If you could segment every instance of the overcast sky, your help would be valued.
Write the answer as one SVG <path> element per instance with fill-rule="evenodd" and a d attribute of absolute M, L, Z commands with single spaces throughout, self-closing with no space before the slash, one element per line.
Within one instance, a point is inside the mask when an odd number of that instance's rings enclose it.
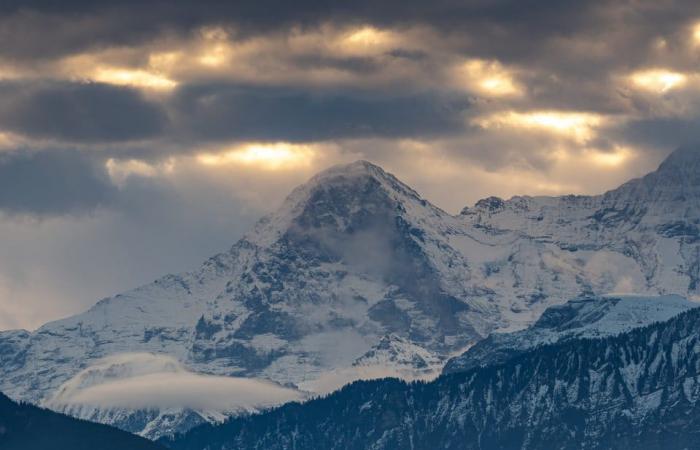
<path fill-rule="evenodd" d="M 675 147 L 700 142 L 700 3 L 694 0 L 534 1 L 525 0 L 277 1 L 170 1 L 5 0 L 0 5 L 0 328 L 33 328 L 49 320 L 79 312 L 103 297 L 143 284 L 162 274 L 192 269 L 210 255 L 227 249 L 263 214 L 274 208 L 293 187 L 329 165 L 363 158 L 375 162 L 416 188 L 424 197 L 453 213 L 487 195 L 599 193 L 653 169 Z"/>

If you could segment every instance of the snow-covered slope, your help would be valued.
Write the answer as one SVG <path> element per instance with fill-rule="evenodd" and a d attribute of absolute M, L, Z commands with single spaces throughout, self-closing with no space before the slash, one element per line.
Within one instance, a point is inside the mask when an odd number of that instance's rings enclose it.
<path fill-rule="evenodd" d="M 278 450 L 300 448 L 394 450 L 398 449 L 429 450 L 438 448 L 448 450 L 682 450 L 697 449 L 700 435 L 700 309 L 694 308 L 666 321 L 631 330 L 614 337 L 594 339 L 576 339 L 539 347 L 501 364 L 442 376 L 430 383 L 406 383 L 396 379 L 356 382 L 328 396 L 300 404 L 287 404 L 263 414 L 233 419 L 222 425 L 200 427 L 184 435 L 161 441 L 173 450 L 221 450 L 233 448 L 241 450 Z"/>
<path fill-rule="evenodd" d="M 169 355 L 191 371 L 205 374 L 268 379 L 286 386 L 312 388 L 330 372 L 352 370 L 386 339 L 404 343 L 394 357 L 381 356 L 400 365 L 402 372 L 419 377 L 438 369 L 447 360 L 495 331 L 519 330 L 533 323 L 546 308 L 580 296 L 625 291 L 648 295 L 673 293 L 689 297 L 698 295 L 700 287 L 700 205 L 699 153 L 679 149 L 654 173 L 600 196 L 518 197 L 505 201 L 491 197 L 453 217 L 420 197 L 416 192 L 380 168 L 364 161 L 329 169 L 293 191 L 278 211 L 261 220 L 253 230 L 226 252 L 213 257 L 193 272 L 163 277 L 149 285 L 103 300 L 83 314 L 47 324 L 34 332 L 14 331 L 0 333 L 0 389 L 13 397 L 38 402 L 49 399 L 58 388 L 84 370 L 111 355 L 138 352 Z M 412 369 L 404 363 L 415 360 Z"/>
<path fill-rule="evenodd" d="M 572 300 L 564 304 L 549 307 L 532 326 L 524 330 L 510 333 L 494 333 L 480 341 L 460 356 L 450 359 L 443 369 L 444 374 L 460 372 L 502 363 L 538 346 L 582 338 L 596 338 L 614 336 L 632 329 L 668 320 L 682 312 L 700 305 L 677 295 L 646 297 L 630 295 L 611 295 L 598 297 L 585 297 Z"/>

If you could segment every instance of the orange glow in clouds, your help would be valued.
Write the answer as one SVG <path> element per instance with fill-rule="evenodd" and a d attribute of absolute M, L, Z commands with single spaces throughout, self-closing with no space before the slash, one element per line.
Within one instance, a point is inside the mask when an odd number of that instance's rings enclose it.
<path fill-rule="evenodd" d="M 502 113 L 498 113 L 474 120 L 475 124 L 487 129 L 508 127 L 540 130 L 550 133 L 564 136 L 582 142 L 589 140 L 595 136 L 595 129 L 603 124 L 605 118 L 596 114 L 581 112 L 559 111 L 541 111 L 521 112 L 510 111 Z"/>
<path fill-rule="evenodd" d="M 464 83 L 470 88 L 484 95 L 497 97 L 502 96 L 522 95 L 522 88 L 517 82 L 513 73 L 498 62 L 497 61 L 471 60 L 459 67 L 457 72 L 458 82 L 460 84 Z"/>
<path fill-rule="evenodd" d="M 634 73 L 630 77 L 632 83 L 638 87 L 651 91 L 660 93 L 664 93 L 676 88 L 683 86 L 687 81 L 687 77 L 684 73 L 675 72 L 664 69 L 653 69 Z"/>
<path fill-rule="evenodd" d="M 198 155 L 197 159 L 199 163 L 210 166 L 219 166 L 229 164 L 236 164 L 248 166 L 266 170 L 278 170 L 295 168 L 308 165 L 311 161 L 315 153 L 311 146 L 285 143 L 275 143 L 273 144 L 250 144 L 231 150 L 218 153 L 203 153 Z"/>

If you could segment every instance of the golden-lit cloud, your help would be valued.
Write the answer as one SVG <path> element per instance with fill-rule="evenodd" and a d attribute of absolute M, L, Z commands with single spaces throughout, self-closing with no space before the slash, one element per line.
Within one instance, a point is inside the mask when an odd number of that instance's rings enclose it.
<path fill-rule="evenodd" d="M 134 57 L 132 52 L 115 49 L 99 52 L 74 55 L 59 61 L 55 70 L 57 75 L 73 80 L 97 82 L 153 90 L 169 90 L 176 87 L 178 83 L 167 75 L 168 63 L 170 57 L 170 65 L 174 64 L 173 53 L 156 53 L 146 58 L 147 63 L 140 66 L 129 65 L 129 59 Z"/>
<path fill-rule="evenodd" d="M 425 27 L 381 28 L 367 25 L 347 26 L 326 23 L 313 27 L 294 27 L 257 35 L 243 35 L 221 27 L 205 27 L 185 36 L 164 35 L 134 47 L 117 46 L 92 49 L 25 66 L 0 63 L 0 79 L 13 78 L 56 79 L 78 81 L 92 81 L 133 87 L 144 90 L 165 91 L 193 82 L 226 81 L 273 85 L 322 86 L 363 86 L 396 83 L 429 84 L 442 83 L 453 65 L 448 59 L 428 75 L 422 56 L 414 58 L 393 55 L 393 50 L 400 50 L 399 54 L 429 55 L 440 48 L 441 37 L 435 31 Z M 479 90 L 494 95 L 511 92 L 517 87 L 502 67 L 488 63 L 481 68 L 471 67 L 482 75 Z M 355 64 L 354 58 L 363 58 L 368 70 Z"/>
<path fill-rule="evenodd" d="M 523 87 L 517 82 L 514 72 L 506 68 L 500 62 L 476 59 L 468 61 L 458 66 L 456 72 L 456 82 L 458 86 L 463 86 L 482 95 L 491 96 L 505 96 L 522 95 L 523 91 Z"/>
<path fill-rule="evenodd" d="M 486 129 L 496 130 L 500 128 L 513 128 L 528 129 L 546 132 L 567 137 L 579 142 L 585 142 L 595 137 L 597 128 L 603 125 L 606 119 L 603 115 L 585 112 L 557 111 L 536 111 L 526 112 L 506 111 L 475 119 L 474 124 Z"/>
<path fill-rule="evenodd" d="M 615 168 L 627 162 L 633 154 L 628 148 L 620 147 L 622 148 L 616 148 L 611 151 L 589 150 L 587 153 L 593 163 L 600 166 L 610 168 Z"/>
<path fill-rule="evenodd" d="M 181 51 L 174 50 L 170 51 L 158 51 L 148 54 L 148 67 L 160 73 L 167 73 L 172 71 L 181 61 L 183 55 Z"/>
<path fill-rule="evenodd" d="M 538 195 L 599 194 L 616 187 L 628 180 L 654 169 L 656 162 L 639 157 L 639 150 L 629 146 L 616 146 L 609 149 L 581 146 L 575 143 L 563 141 L 546 143 L 539 150 L 540 156 L 547 164 L 539 164 L 531 159 L 531 152 L 519 152 L 532 146 L 524 138 L 522 146 L 507 150 L 513 153 L 502 161 L 478 150 L 484 141 L 471 139 L 458 141 L 445 140 L 428 141 L 420 140 L 403 140 L 384 152 L 382 160 L 372 159 L 419 191 L 422 195 L 448 211 L 455 213 L 482 198 L 493 195 L 506 198 L 516 195 Z M 381 142 L 360 143 L 359 148 L 381 147 Z M 533 140 L 540 144 L 543 140 Z"/>
<path fill-rule="evenodd" d="M 563 165 L 584 167 L 589 166 L 596 168 L 609 169 L 618 169 L 631 160 L 635 154 L 631 149 L 627 147 L 615 146 L 614 148 L 604 150 L 597 148 L 584 148 L 580 150 L 560 148 L 552 152 L 553 160 L 558 164 Z"/>
<path fill-rule="evenodd" d="M 216 44 L 202 52 L 202 54 L 198 58 L 199 63 L 206 66 L 217 67 L 221 66 L 226 63 L 230 55 L 228 46 L 224 44 Z"/>
<path fill-rule="evenodd" d="M 683 86 L 686 84 L 688 77 L 686 74 L 665 69 L 652 69 L 636 72 L 630 75 L 629 78 L 633 85 L 639 88 L 653 92 L 660 93 L 665 93 L 669 91 Z"/>
<path fill-rule="evenodd" d="M 136 159 L 128 159 L 124 160 L 109 158 L 104 164 L 111 179 L 116 185 L 120 186 L 124 185 L 129 176 L 150 177 L 154 177 L 174 172 L 176 162 L 174 158 L 170 158 L 164 162 L 152 163 Z"/>
<path fill-rule="evenodd" d="M 173 89 L 177 84 L 176 82 L 163 76 L 143 70 L 136 70 L 102 67 L 98 67 L 87 77 L 92 80 L 100 82 L 118 85 L 131 86 L 144 88 L 163 89 Z"/>
<path fill-rule="evenodd" d="M 692 28 L 692 39 L 694 44 L 696 45 L 700 45 L 700 22 L 697 22 Z"/>
<path fill-rule="evenodd" d="M 8 63 L 4 63 L 0 60 L 0 81 L 5 80 L 9 80 L 21 78 L 23 74 L 21 72 L 18 68 Z"/>
<path fill-rule="evenodd" d="M 21 145 L 26 144 L 25 140 L 11 133 L 0 131 L 0 150 L 12 150 L 16 148 Z"/>
<path fill-rule="evenodd" d="M 315 146 L 306 144 L 280 143 L 252 143 L 214 153 L 214 152 L 201 153 L 197 157 L 198 162 L 207 166 L 222 166 L 230 164 L 242 165 L 265 170 L 285 170 L 308 166 L 316 154 Z"/>
<path fill-rule="evenodd" d="M 345 53 L 363 55 L 368 55 L 386 52 L 401 44 L 403 40 L 399 34 L 388 30 L 381 30 L 374 27 L 364 26 L 341 35 L 337 38 L 334 46 Z"/>
<path fill-rule="evenodd" d="M 226 30 L 220 27 L 204 27 L 200 32 L 201 39 L 198 44 L 198 49 L 196 59 L 199 64 L 214 68 L 222 66 L 229 62 L 233 52 L 229 34 Z"/>

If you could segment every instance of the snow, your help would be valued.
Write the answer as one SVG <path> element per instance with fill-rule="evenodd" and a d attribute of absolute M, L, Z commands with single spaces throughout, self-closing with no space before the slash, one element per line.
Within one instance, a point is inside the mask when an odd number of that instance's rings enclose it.
<path fill-rule="evenodd" d="M 631 294 L 608 294 L 571 300 L 565 304 L 550 307 L 535 324 L 528 328 L 517 332 L 498 332 L 491 335 L 489 339 L 480 342 L 463 354 L 452 359 L 445 368 L 446 373 L 467 370 L 476 367 L 503 362 L 503 357 L 508 358 L 517 353 L 521 353 L 542 345 L 580 338 L 603 338 L 618 335 L 632 329 L 668 320 L 683 312 L 700 305 L 677 295 L 649 296 L 642 296 Z M 633 375 L 627 373 L 626 380 Z"/>
<path fill-rule="evenodd" d="M 523 330 L 536 322 L 546 309 L 582 296 L 597 297 L 620 291 L 635 293 L 637 297 L 623 297 L 602 320 L 576 330 L 579 335 L 601 335 L 663 318 L 688 306 L 672 294 L 692 298 L 699 296 L 700 239 L 691 235 L 700 220 L 700 186 L 685 154 L 649 175 L 600 196 L 516 197 L 498 203 L 494 210 L 485 201 L 454 217 L 421 198 L 415 191 L 378 167 L 363 161 L 326 170 L 292 192 L 278 211 L 264 218 L 242 240 L 189 274 L 169 275 L 137 289 L 101 301 L 85 313 L 45 325 L 35 332 L 0 332 L 0 389 L 14 398 L 37 402 L 46 401 L 71 379 L 109 356 L 136 352 L 165 355 L 183 364 L 190 372 L 217 376 L 259 378 L 290 386 L 310 386 L 329 377 L 348 380 L 388 368 L 394 375 L 406 378 L 429 376 L 455 354 L 493 333 Z M 391 335 L 391 351 L 382 352 L 378 346 Z M 540 342 L 553 338 L 540 329 Z M 669 227 L 680 222 L 687 227 Z"/>

